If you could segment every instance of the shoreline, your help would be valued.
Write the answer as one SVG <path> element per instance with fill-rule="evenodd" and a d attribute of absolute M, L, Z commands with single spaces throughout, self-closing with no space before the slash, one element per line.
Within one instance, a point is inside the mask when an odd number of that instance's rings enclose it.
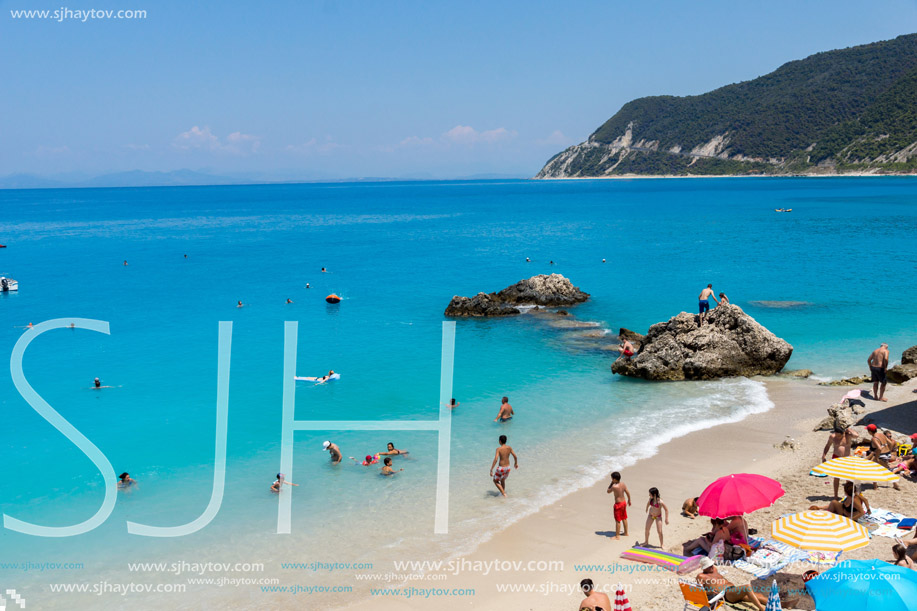
<path fill-rule="evenodd" d="M 824 495 L 805 495 L 809 492 L 830 492 L 830 480 L 807 477 L 809 468 L 818 463 L 827 433 L 811 431 L 814 425 L 826 415 L 826 408 L 841 397 L 848 388 L 818 386 L 813 381 L 769 378 L 763 380 L 774 407 L 763 413 L 752 413 L 739 421 L 694 431 L 660 445 L 655 454 L 621 470 L 623 482 L 630 488 L 633 504 L 628 509 L 630 534 L 616 541 L 610 535 L 614 528 L 606 480 L 575 491 L 507 526 L 454 563 L 460 569 L 446 574 L 429 572 L 420 580 L 405 582 L 404 588 L 474 589 L 474 597 L 419 597 L 415 599 L 369 596 L 340 609 L 356 609 L 371 600 L 374 609 L 418 608 L 435 599 L 446 608 L 527 609 L 535 611 L 549 611 L 573 608 L 582 598 L 577 588 L 579 581 L 589 576 L 599 589 L 623 582 L 633 608 L 662 611 L 681 601 L 673 574 L 619 559 L 619 554 L 644 536 L 646 491 L 650 486 L 658 487 L 670 512 L 670 525 L 664 526 L 665 550 L 680 553 L 681 543 L 704 532 L 709 525 L 705 518 L 691 520 L 679 515 L 683 499 L 698 495 L 712 480 L 730 473 L 747 472 L 765 474 L 780 480 L 787 492 L 773 507 L 752 514 L 748 521 L 764 534 L 772 522 L 764 518 L 807 508 L 806 503 L 825 503 Z M 888 388 L 889 404 L 868 400 L 863 419 L 905 403 L 916 413 L 917 409 L 912 383 Z M 889 488 L 866 492 L 874 507 L 903 511 L 908 492 L 917 491 L 916 484 L 902 480 L 902 492 L 888 493 Z M 876 538 L 869 546 L 846 557 L 890 556 L 891 539 Z M 752 577 L 729 566 L 721 571 L 737 584 L 747 583 Z M 775 447 L 791 436 L 799 446 L 797 450 L 783 452 Z M 473 570 L 483 567 L 496 567 L 495 562 L 513 564 L 511 572 Z M 603 571 L 585 571 L 575 565 L 603 566 Z M 655 529 L 650 536 L 650 544 L 657 545 Z M 554 570 L 537 570 L 550 565 Z"/>
<path fill-rule="evenodd" d="M 766 179 L 785 178 L 843 178 L 847 177 L 866 178 L 917 177 L 917 172 L 909 173 L 891 173 L 852 172 L 839 174 L 734 174 L 698 175 L 694 174 L 682 175 L 651 175 L 633 174 L 609 176 L 585 176 L 551 177 L 540 178 L 533 176 L 528 180 L 547 181 L 588 180 L 622 180 L 645 179 L 683 179 L 726 178 Z"/>

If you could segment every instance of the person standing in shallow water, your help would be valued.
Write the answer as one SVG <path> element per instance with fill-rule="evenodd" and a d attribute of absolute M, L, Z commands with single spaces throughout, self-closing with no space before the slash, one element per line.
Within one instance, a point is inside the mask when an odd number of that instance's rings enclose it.
<path fill-rule="evenodd" d="M 511 470 L 510 468 L 509 457 L 512 456 L 514 460 L 514 468 L 518 470 L 518 458 L 511 447 L 506 445 L 507 439 L 506 435 L 500 435 L 499 440 L 500 445 L 496 450 L 495 456 L 490 471 L 494 484 L 502 495 L 506 498 L 506 480 Z"/>
<path fill-rule="evenodd" d="M 508 402 L 508 397 L 504 396 L 497 416 L 494 420 L 494 422 L 506 422 L 513 418 L 514 412 L 512 406 Z"/>
<path fill-rule="evenodd" d="M 699 296 L 699 326 L 703 326 L 706 315 L 710 308 L 709 299 L 712 298 L 719 306 L 719 302 L 716 297 L 712 288 L 712 284 L 708 284 L 706 288 L 702 290 Z"/>

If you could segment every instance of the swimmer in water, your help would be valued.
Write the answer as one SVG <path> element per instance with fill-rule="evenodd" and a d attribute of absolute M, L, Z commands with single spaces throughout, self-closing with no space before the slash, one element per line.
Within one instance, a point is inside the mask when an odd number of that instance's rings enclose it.
<path fill-rule="evenodd" d="M 272 492 L 278 493 L 282 490 L 282 485 L 298 486 L 299 485 L 294 483 L 285 481 L 285 477 L 283 473 L 278 473 L 276 481 L 273 482 L 270 488 Z"/>
<path fill-rule="evenodd" d="M 94 380 L 94 387 L 97 388 L 102 388 L 100 378 L 96 377 Z"/>
<path fill-rule="evenodd" d="M 334 464 L 340 463 L 342 460 L 342 455 L 338 446 L 330 441 L 323 441 L 323 450 L 329 452 L 331 458 L 331 462 Z"/>
<path fill-rule="evenodd" d="M 75 329 L 75 323 L 70 323 L 70 327 L 71 329 Z"/>
<path fill-rule="evenodd" d="M 362 462 L 358 461 L 355 457 L 348 457 L 352 460 L 359 465 L 364 466 L 370 466 L 374 464 L 378 463 L 378 455 L 374 456 L 368 454 Z"/>
<path fill-rule="evenodd" d="M 531 262 L 530 258 L 526 257 L 526 262 Z"/>
<path fill-rule="evenodd" d="M 321 270 L 322 273 L 326 273 L 326 268 L 322 267 Z"/>
<path fill-rule="evenodd" d="M 409 452 L 404 450 L 396 449 L 393 443 L 390 441 L 387 445 L 387 451 L 378 453 L 381 455 L 386 456 L 395 455 L 399 455 L 408 454 Z"/>
<path fill-rule="evenodd" d="M 501 422 L 505 422 L 513 418 L 514 412 L 512 406 L 508 402 L 508 397 L 504 396 L 497 416 L 494 420 L 494 422 L 500 421 Z"/>
<path fill-rule="evenodd" d="M 136 484 L 136 480 L 134 480 L 130 477 L 128 472 L 124 472 L 119 475 L 118 488 L 128 488 L 133 485 Z"/>
<path fill-rule="evenodd" d="M 316 382 L 318 384 L 322 384 L 328 381 L 334 374 L 334 370 L 330 370 L 328 374 L 317 379 Z"/>
<path fill-rule="evenodd" d="M 291 304 L 294 302 L 289 298 L 287 298 L 286 302 L 287 304 Z"/>
<path fill-rule="evenodd" d="M 460 405 L 460 403 L 456 401 L 456 399 L 455 398 L 451 398 L 449 403 L 446 405 L 452 409 L 454 409 Z"/>
<path fill-rule="evenodd" d="M 391 466 L 393 460 L 389 457 L 387 457 L 383 460 L 384 465 L 381 470 L 381 474 L 385 476 L 391 476 L 397 473 Z M 400 468 L 397 472 L 403 472 L 404 468 Z"/>
<path fill-rule="evenodd" d="M 554 265 L 554 263 L 552 259 L 549 263 L 550 265 Z"/>
<path fill-rule="evenodd" d="M 237 303 L 237 308 L 242 308 L 243 306 L 243 304 L 241 300 L 240 299 Z"/>
<path fill-rule="evenodd" d="M 310 289 L 311 288 L 309 283 L 307 283 L 305 287 L 306 289 Z"/>
<path fill-rule="evenodd" d="M 602 263 L 606 263 L 606 259 L 604 257 L 602 260 Z"/>
<path fill-rule="evenodd" d="M 128 264 L 127 260 L 124 260 L 123 262 L 123 266 L 128 266 Z"/>

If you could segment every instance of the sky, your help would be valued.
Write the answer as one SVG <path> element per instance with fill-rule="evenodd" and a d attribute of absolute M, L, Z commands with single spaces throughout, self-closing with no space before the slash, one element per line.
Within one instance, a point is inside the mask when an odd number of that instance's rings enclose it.
<path fill-rule="evenodd" d="M 689 95 L 766 74 L 788 61 L 822 51 L 882 40 L 917 31 L 917 0 L 772 0 L 766 3 L 738 0 L 580 1 L 568 2 L 514 1 L 299 0 L 197 2 L 162 0 L 0 0 L 0 176 L 27 172 L 44 176 L 80 176 L 132 170 L 161 171 L 188 169 L 221 174 L 310 179 L 358 177 L 450 178 L 482 174 L 532 176 L 555 153 L 584 139 L 629 100 L 646 95 Z M 146 10 L 143 19 L 77 18 L 75 10 Z M 63 20 L 14 18 L 11 11 L 67 8 L 72 16 Z"/>

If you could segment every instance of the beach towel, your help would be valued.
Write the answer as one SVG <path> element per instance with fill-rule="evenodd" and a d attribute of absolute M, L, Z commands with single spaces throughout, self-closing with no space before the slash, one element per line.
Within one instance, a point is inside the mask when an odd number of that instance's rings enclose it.
<path fill-rule="evenodd" d="M 635 546 L 621 553 L 619 557 L 632 561 L 655 565 L 665 569 L 673 571 L 679 574 L 685 574 L 698 569 L 700 565 L 701 556 L 695 556 L 687 557 L 657 549 L 646 548 Z"/>
<path fill-rule="evenodd" d="M 832 566 L 836 564 L 841 552 L 815 551 L 809 551 L 806 558 L 806 562 L 818 566 Z"/>

